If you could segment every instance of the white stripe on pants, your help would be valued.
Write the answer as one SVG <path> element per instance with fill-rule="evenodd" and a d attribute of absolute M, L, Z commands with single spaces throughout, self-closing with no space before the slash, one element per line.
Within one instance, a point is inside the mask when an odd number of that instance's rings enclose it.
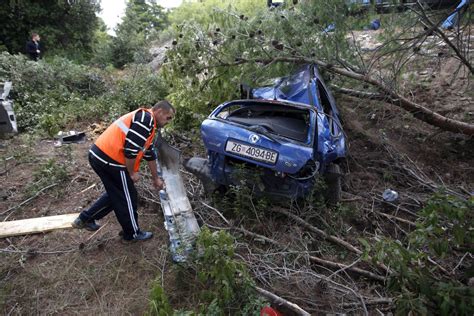
<path fill-rule="evenodd" d="M 134 231 L 134 236 L 135 238 L 137 234 L 139 229 L 135 219 L 134 212 L 127 183 L 126 178 L 125 171 L 121 170 L 120 173 L 122 181 L 123 189 L 126 199 L 129 213 L 131 221 Z"/>

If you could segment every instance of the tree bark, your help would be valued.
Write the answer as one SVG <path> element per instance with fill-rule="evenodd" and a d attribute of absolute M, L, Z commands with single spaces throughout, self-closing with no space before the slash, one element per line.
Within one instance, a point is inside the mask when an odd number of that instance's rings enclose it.
<path fill-rule="evenodd" d="M 391 88 L 367 74 L 362 74 L 344 69 L 338 68 L 333 65 L 320 60 L 301 57 L 278 57 L 271 59 L 240 59 L 234 63 L 220 66 L 227 66 L 236 65 L 253 62 L 267 64 L 277 62 L 286 62 L 300 64 L 308 64 L 312 63 L 333 73 L 370 84 L 375 87 L 380 91 L 381 95 L 393 100 L 393 104 L 411 113 L 416 118 L 440 129 L 451 132 L 464 134 L 470 136 L 474 136 L 474 124 L 464 122 L 446 117 L 421 105 L 416 103 L 401 95 Z"/>
<path fill-rule="evenodd" d="M 284 299 L 279 296 L 264 289 L 259 287 L 255 287 L 258 293 L 270 300 L 273 303 L 278 305 L 282 305 L 292 310 L 297 315 L 306 316 L 310 316 L 311 314 L 307 312 L 300 307 L 296 304 Z"/>

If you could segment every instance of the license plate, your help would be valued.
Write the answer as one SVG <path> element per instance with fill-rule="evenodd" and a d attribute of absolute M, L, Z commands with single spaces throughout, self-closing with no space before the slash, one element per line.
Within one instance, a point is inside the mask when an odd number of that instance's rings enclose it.
<path fill-rule="evenodd" d="M 236 142 L 229 140 L 226 145 L 225 151 L 246 157 L 256 160 L 265 162 L 275 164 L 277 160 L 278 154 L 277 152 L 272 151 Z"/>

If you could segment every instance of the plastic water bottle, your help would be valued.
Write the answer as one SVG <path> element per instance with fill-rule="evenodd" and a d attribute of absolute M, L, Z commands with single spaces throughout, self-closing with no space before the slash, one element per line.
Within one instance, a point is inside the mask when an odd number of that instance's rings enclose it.
<path fill-rule="evenodd" d="M 398 193 L 395 191 L 390 189 L 386 189 L 383 193 L 382 196 L 384 201 L 391 202 L 393 202 L 398 199 Z"/>

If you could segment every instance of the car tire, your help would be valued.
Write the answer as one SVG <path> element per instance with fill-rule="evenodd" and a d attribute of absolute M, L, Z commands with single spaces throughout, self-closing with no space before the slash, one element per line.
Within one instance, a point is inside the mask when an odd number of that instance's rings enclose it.
<path fill-rule="evenodd" d="M 341 198 L 342 186 L 342 179 L 343 175 L 340 166 L 337 164 L 331 163 L 328 167 L 327 171 L 325 175 L 326 186 L 325 195 L 325 199 L 328 206 L 334 206 L 338 204 Z"/>

